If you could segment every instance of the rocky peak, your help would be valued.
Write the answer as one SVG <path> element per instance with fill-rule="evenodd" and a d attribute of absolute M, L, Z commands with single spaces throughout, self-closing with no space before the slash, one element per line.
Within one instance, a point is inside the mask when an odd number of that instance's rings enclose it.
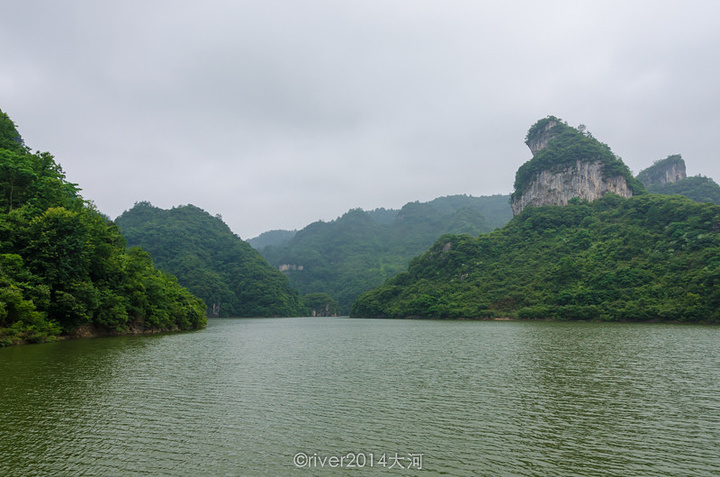
<path fill-rule="evenodd" d="M 541 150 L 547 146 L 550 140 L 556 136 L 556 132 L 553 132 L 553 128 L 558 124 L 558 119 L 551 116 L 543 120 L 538 121 L 528 133 L 525 143 L 530 149 L 533 157 Z"/>
<path fill-rule="evenodd" d="M 533 158 L 521 166 L 516 174 L 515 190 L 511 198 L 511 204 L 514 216 L 518 214 L 527 206 L 566 205 L 574 198 L 592 201 L 608 193 L 612 193 L 625 197 L 629 197 L 643 189 L 641 184 L 633 178 L 627 166 L 612 152 L 608 146 L 596 140 L 590 133 L 570 127 L 563 121 L 550 115 L 534 124 L 528 132 L 525 142 L 533 154 Z"/>
<path fill-rule="evenodd" d="M 661 185 L 669 183 L 673 183 L 686 178 L 686 165 L 680 154 L 669 156 L 662 160 L 657 161 L 651 166 L 638 174 L 637 179 L 647 187 Z"/>

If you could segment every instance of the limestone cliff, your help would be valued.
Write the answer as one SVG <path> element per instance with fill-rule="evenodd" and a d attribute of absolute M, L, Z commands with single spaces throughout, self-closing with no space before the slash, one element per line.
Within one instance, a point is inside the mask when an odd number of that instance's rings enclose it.
<path fill-rule="evenodd" d="M 517 216 L 526 206 L 561 205 L 567 205 L 570 200 L 577 197 L 584 200 L 592 201 L 608 193 L 613 193 L 625 197 L 629 197 L 633 195 L 625 178 L 619 175 L 606 178 L 602 170 L 602 163 L 598 161 L 590 162 L 577 160 L 575 164 L 570 166 L 563 170 L 554 172 L 543 170 L 538 173 L 521 195 L 517 199 L 512 201 L 513 214 Z"/>
<path fill-rule="evenodd" d="M 526 142 L 534 157 L 520 167 L 516 175 L 515 190 L 511 199 L 513 214 L 517 216 L 526 206 L 565 205 L 574 198 L 592 201 L 608 193 L 612 193 L 625 197 L 629 197 L 643 189 L 641 184 L 633 178 L 627 166 L 605 145 L 593 138 L 591 134 L 571 127 L 557 118 L 551 116 L 537 122 L 531 127 L 526 138 Z"/>
<path fill-rule="evenodd" d="M 664 184 L 673 183 L 687 178 L 685 162 L 679 154 L 669 156 L 662 160 L 657 161 L 650 167 L 641 171 L 636 178 L 647 187 L 656 186 L 660 186 Z"/>
<path fill-rule="evenodd" d="M 526 144 L 530 149 L 533 157 L 540 151 L 546 147 L 551 139 L 556 138 L 557 132 L 555 127 L 558 123 L 558 121 L 555 117 L 550 117 L 545 121 L 539 121 L 528 133 L 526 140 Z M 534 127 L 536 131 L 532 131 Z"/>

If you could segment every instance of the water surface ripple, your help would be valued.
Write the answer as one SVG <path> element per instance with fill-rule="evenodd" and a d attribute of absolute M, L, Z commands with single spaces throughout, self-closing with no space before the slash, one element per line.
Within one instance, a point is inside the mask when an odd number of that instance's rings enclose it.
<path fill-rule="evenodd" d="M 585 475 L 720 475 L 720 327 L 632 324 L 373 320 L 319 318 L 211 320 L 206 331 L 170 335 L 81 340 L 0 350 L 0 475 L 336 475 L 349 469 L 320 467 L 320 459 L 360 452 L 375 461 L 356 471 L 370 475 Z M 312 459 L 305 468 L 297 468 L 292 458 L 300 451 Z M 382 455 L 395 456 L 406 469 L 378 463 Z M 410 454 L 422 454 L 422 468 L 411 460 Z"/>

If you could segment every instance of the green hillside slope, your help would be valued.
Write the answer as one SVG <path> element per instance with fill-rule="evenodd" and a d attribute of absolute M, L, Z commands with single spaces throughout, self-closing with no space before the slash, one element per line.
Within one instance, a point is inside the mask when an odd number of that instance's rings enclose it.
<path fill-rule="evenodd" d="M 361 293 L 381 284 L 386 279 L 405 270 L 409 259 L 425 250 L 443 233 L 467 233 L 472 235 L 487 232 L 506 223 L 512 217 L 508 196 L 475 197 L 459 195 L 439 198 L 426 203 L 415 202 L 407 204 L 399 211 L 379 210 L 368 212 L 355 208 L 333 222 L 316 222 L 299 231 L 281 247 L 268 246 L 260 250 L 270 264 L 283 270 L 293 285 L 305 294 L 322 292 L 329 295 L 338 302 L 341 313 L 348 313 L 351 305 Z"/>
<path fill-rule="evenodd" d="M 155 207 L 147 202 L 140 202 L 117 218 L 116 222 L 129 244 L 140 246 L 151 254 L 157 267 L 176 276 L 179 282 L 205 301 L 211 315 L 244 317 L 257 316 L 298 316 L 306 313 L 298 294 L 290 285 L 287 278 L 276 269 L 270 266 L 262 256 L 247 243 L 234 234 L 222 220 L 193 205 L 181 206 L 166 210 Z"/>
<path fill-rule="evenodd" d="M 712 178 L 701 176 L 693 176 L 675 182 L 648 186 L 647 188 L 649 192 L 653 193 L 669 195 L 681 195 L 689 198 L 697 202 L 709 202 L 720 205 L 720 186 Z"/>
<path fill-rule="evenodd" d="M 408 271 L 389 280 L 382 286 L 362 295 L 352 308 L 352 316 L 377 317 L 493 318 L 512 317 L 529 319 L 655 320 L 714 322 L 720 321 L 720 207 L 712 204 L 701 204 L 681 197 L 646 194 L 628 199 L 610 195 L 591 203 L 575 203 L 564 207 L 550 206 L 526 209 L 502 229 L 475 237 L 464 235 L 448 235 L 440 238 L 430 250 L 412 261 Z"/>
<path fill-rule="evenodd" d="M 5 113 L 0 112 L 0 345 L 51 340 L 62 334 L 109 332 L 117 333 L 136 332 L 148 329 L 159 330 L 189 329 L 202 327 L 206 324 L 204 304 L 179 285 L 175 279 L 154 269 L 147 253 L 137 249 L 127 249 L 123 238 L 116 226 L 81 198 L 77 185 L 68 182 L 60 166 L 49 153 L 31 153 L 24 145 L 14 125 Z"/>

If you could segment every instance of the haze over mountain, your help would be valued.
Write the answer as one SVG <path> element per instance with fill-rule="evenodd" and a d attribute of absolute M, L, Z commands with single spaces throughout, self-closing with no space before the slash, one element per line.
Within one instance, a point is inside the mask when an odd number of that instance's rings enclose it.
<path fill-rule="evenodd" d="M 642 185 L 627 186 L 635 180 L 618 157 L 610 154 L 610 148 L 579 130 L 546 118 L 533 125 L 528 134 L 528 143 L 532 151 L 534 133 L 563 125 L 548 136 L 541 148 L 553 153 L 538 161 L 538 155 L 518 170 L 514 200 L 520 202 L 529 189 L 534 196 L 503 229 L 474 237 L 463 235 L 444 235 L 427 252 L 412 261 L 408 271 L 387 280 L 385 284 L 362 295 L 352 307 L 352 316 L 375 317 L 501 318 L 630 321 L 658 320 L 720 322 L 720 205 L 695 202 L 683 197 L 647 193 Z M 602 166 L 594 179 L 588 181 L 585 165 L 599 162 Z M 563 177 L 552 184 L 560 189 L 532 186 L 559 174 Z M 619 176 L 626 187 L 602 190 L 602 182 L 620 185 Z M 600 186 L 600 195 L 583 196 L 582 191 Z M 617 190 L 628 191 L 625 197 L 617 194 Z"/>
<path fill-rule="evenodd" d="M 507 222 L 512 217 L 507 196 L 475 197 L 460 195 L 437 198 L 427 203 L 413 202 L 407 204 L 399 210 L 378 209 L 369 212 L 354 208 L 332 222 L 314 222 L 293 235 L 288 234 L 276 241 L 277 245 L 268 245 L 258 249 L 272 265 L 282 270 L 303 294 L 323 292 L 337 301 L 341 313 L 347 313 L 359 294 L 382 283 L 385 279 L 406 269 L 409 259 L 426 249 L 443 233 L 467 233 L 473 235 L 490 231 Z"/>
<path fill-rule="evenodd" d="M 720 123 L 720 28 L 720 2 L 693 0 L 516 1 L 510 2 L 401 0 L 207 1 L 97 2 L 66 0 L 60 2 L 4 1 L 0 21 L 3 68 L 0 77 L 0 104 L 23 128 L 23 137 L 37 148 L 54 152 L 71 182 L 83 184 L 83 195 L 110 217 L 116 217 L 138 200 L 164 208 L 191 203 L 214 215 L 220 213 L 233 232 L 245 239 L 269 230 L 299 229 L 318 220 L 330 221 L 351 209 L 401 208 L 406 203 L 462 193 L 475 196 L 511 193 L 514 174 L 529 156 L 522 140 L 528 125 L 551 112 L 575 126 L 582 120 L 636 173 L 656 160 L 681 151 L 688 165 L 688 174 L 720 178 L 720 163 L 714 155 Z"/>

